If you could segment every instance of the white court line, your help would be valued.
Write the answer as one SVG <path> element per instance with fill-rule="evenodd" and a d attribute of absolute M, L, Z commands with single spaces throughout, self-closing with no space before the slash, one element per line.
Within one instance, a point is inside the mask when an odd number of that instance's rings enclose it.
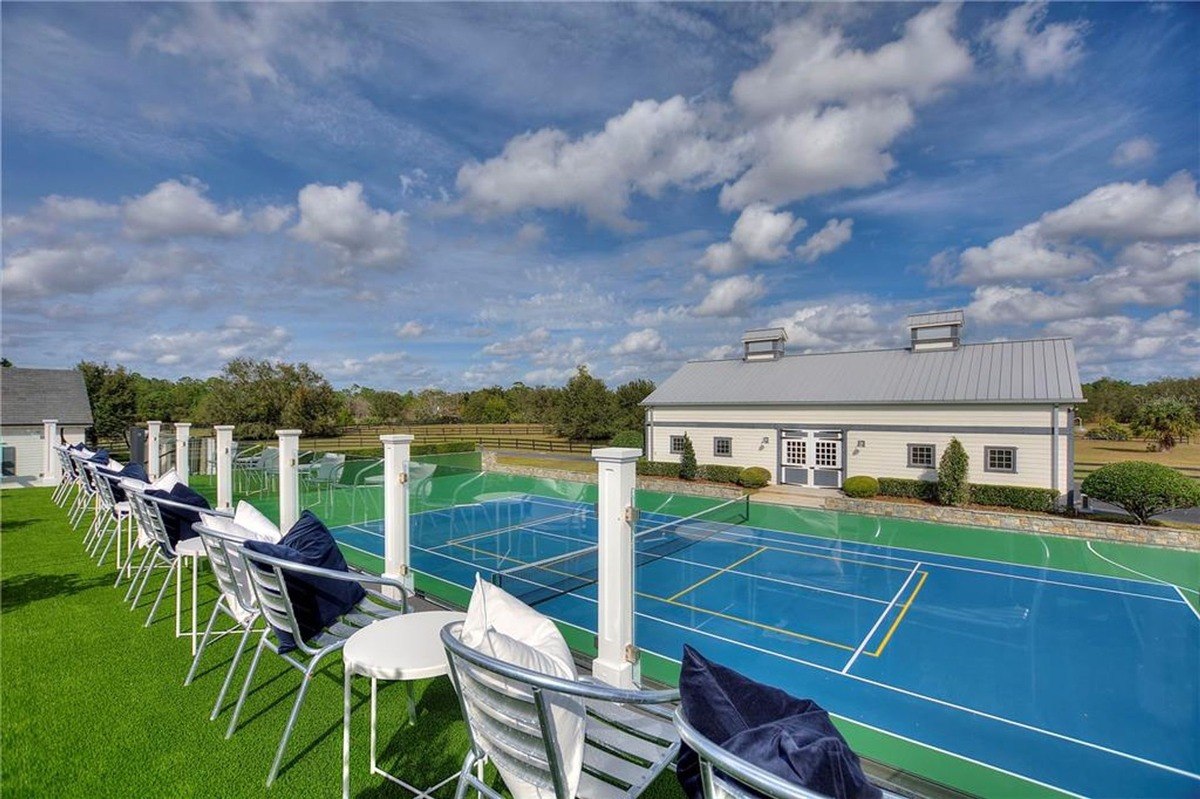
<path fill-rule="evenodd" d="M 1129 572 L 1146 578 L 1154 583 L 1171 586 L 1181 593 L 1186 590 L 1190 593 L 1200 594 L 1200 591 L 1192 589 L 1185 589 L 1170 582 L 1136 570 L 1130 567 L 1113 560 L 1107 557 L 1095 549 L 1092 541 L 1087 541 L 1086 546 L 1093 554 L 1112 565 Z"/>
<path fill-rule="evenodd" d="M 1183 590 L 1178 586 L 1174 586 L 1176 590 L 1184 600 L 1184 602 L 1188 607 L 1196 616 L 1199 621 L 1200 619 L 1200 611 L 1189 601 L 1187 599 L 1182 592 Z"/>
<path fill-rule="evenodd" d="M 758 580 L 786 585 L 790 587 L 798 588 L 837 595 L 853 599 L 866 601 L 879 604 L 886 604 L 887 600 L 818 586 L 803 582 L 789 580 L 746 572 L 736 569 L 723 569 L 726 573 L 739 575 L 754 580 Z M 697 566 L 714 571 L 722 571 L 721 567 L 671 556 L 664 556 L 657 559 L 677 563 Z"/>
<path fill-rule="evenodd" d="M 467 542 L 494 535 L 521 529 L 531 529 L 538 524 L 570 518 L 577 516 L 578 512 L 568 512 L 557 515 L 546 517 L 522 524 L 515 524 L 485 532 L 481 532 L 448 541 L 438 547 L 450 546 Z"/>
<path fill-rule="evenodd" d="M 1200 781 L 1200 775 L 1172 766 L 1160 763 L 1135 755 L 1014 720 L 933 697 L 850 673 L 843 673 L 834 668 L 769 650 L 699 629 L 690 627 L 655 616 L 641 613 L 637 615 L 687 631 L 702 634 L 741 647 L 818 669 L 833 674 L 959 711 L 1092 749 Z M 678 660 L 653 652 L 657 655 L 679 663 Z"/>
<path fill-rule="evenodd" d="M 919 561 L 909 573 L 904 582 L 875 622 L 845 665 L 841 670 L 843 674 L 847 673 L 864 650 L 867 644 L 900 598 L 922 565 Z"/>

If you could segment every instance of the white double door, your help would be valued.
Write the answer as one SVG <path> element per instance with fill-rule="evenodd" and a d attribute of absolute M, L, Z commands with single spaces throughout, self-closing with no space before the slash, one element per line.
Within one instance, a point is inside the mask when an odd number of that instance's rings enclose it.
<path fill-rule="evenodd" d="M 840 488 L 843 478 L 843 463 L 844 433 L 840 430 L 793 429 L 781 431 L 781 461 L 782 481 L 787 484 L 824 488 Z"/>

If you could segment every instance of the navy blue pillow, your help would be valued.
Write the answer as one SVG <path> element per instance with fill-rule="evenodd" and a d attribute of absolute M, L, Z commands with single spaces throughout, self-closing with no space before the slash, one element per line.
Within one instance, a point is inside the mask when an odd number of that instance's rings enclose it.
<path fill-rule="evenodd" d="M 199 512 L 159 505 L 159 510 L 164 524 L 164 528 L 173 545 L 180 541 L 195 537 L 197 533 L 192 529 L 192 524 L 200 520 Z M 178 483 L 169 492 L 158 489 L 150 489 L 145 492 L 147 496 L 158 497 L 202 509 L 211 509 L 208 500 L 184 483 Z"/>
<path fill-rule="evenodd" d="M 811 700 L 795 698 L 780 689 L 757 682 L 709 660 L 685 644 L 679 685 L 683 710 L 688 720 L 700 733 L 733 754 L 777 776 L 824 795 L 841 799 L 880 799 L 881 791 L 867 780 L 859 760 L 821 707 Z M 693 799 L 703 797 L 698 759 L 694 751 L 682 746 L 676 771 L 683 790 Z"/>
<path fill-rule="evenodd" d="M 309 640 L 350 610 L 367 595 L 359 583 L 290 572 L 285 572 L 286 587 L 294 609 L 300 632 L 304 640 Z M 310 510 L 305 510 L 298 520 L 278 544 L 252 540 L 246 541 L 245 546 L 252 551 L 303 564 L 341 572 L 349 572 L 345 559 L 328 529 Z M 296 649 L 296 643 L 289 631 L 274 629 L 281 653 Z"/>
<path fill-rule="evenodd" d="M 105 449 L 98 449 L 93 455 L 85 460 L 103 465 L 108 463 L 110 459 L 109 452 Z"/>
<path fill-rule="evenodd" d="M 112 488 L 115 501 L 121 502 L 127 499 L 125 490 L 119 485 L 119 478 L 129 478 L 139 480 L 143 482 L 150 482 L 146 471 L 142 464 L 135 462 L 131 462 L 124 467 L 118 472 L 114 473 L 117 479 L 112 480 Z"/>

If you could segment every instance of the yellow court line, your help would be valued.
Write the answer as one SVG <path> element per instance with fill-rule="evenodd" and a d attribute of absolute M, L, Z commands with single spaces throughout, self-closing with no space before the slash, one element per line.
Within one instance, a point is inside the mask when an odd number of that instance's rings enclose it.
<path fill-rule="evenodd" d="M 879 657 L 888 643 L 921 589 L 929 573 L 927 572 L 921 572 L 920 580 L 905 603 L 877 649 L 872 653 L 866 653 L 873 657 Z"/>
<path fill-rule="evenodd" d="M 675 600 L 712 580 L 721 575 L 741 565 L 768 550 L 768 547 L 762 546 L 755 551 L 735 562 L 730 564 L 700 580 L 688 586 L 670 597 L 669 600 Z"/>
<path fill-rule="evenodd" d="M 854 647 L 847 645 L 765 624 L 748 619 L 696 606 L 643 592 L 638 592 L 638 596 L 667 603 L 671 605 L 752 626 L 769 631 L 830 646 L 847 651 L 854 652 Z"/>

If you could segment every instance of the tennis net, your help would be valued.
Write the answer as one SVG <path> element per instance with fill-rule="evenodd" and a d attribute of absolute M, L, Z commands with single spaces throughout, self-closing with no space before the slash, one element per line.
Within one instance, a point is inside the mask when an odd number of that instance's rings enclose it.
<path fill-rule="evenodd" d="M 642 518 L 656 522 L 644 530 L 634 532 L 634 566 L 639 567 L 676 553 L 699 542 L 710 538 L 734 526 L 745 524 L 749 518 L 749 496 L 745 495 L 685 517 L 670 518 L 662 514 L 647 514 Z M 493 583 L 532 606 L 597 583 L 598 577 L 598 546 L 591 546 L 580 550 L 493 573 Z"/>

